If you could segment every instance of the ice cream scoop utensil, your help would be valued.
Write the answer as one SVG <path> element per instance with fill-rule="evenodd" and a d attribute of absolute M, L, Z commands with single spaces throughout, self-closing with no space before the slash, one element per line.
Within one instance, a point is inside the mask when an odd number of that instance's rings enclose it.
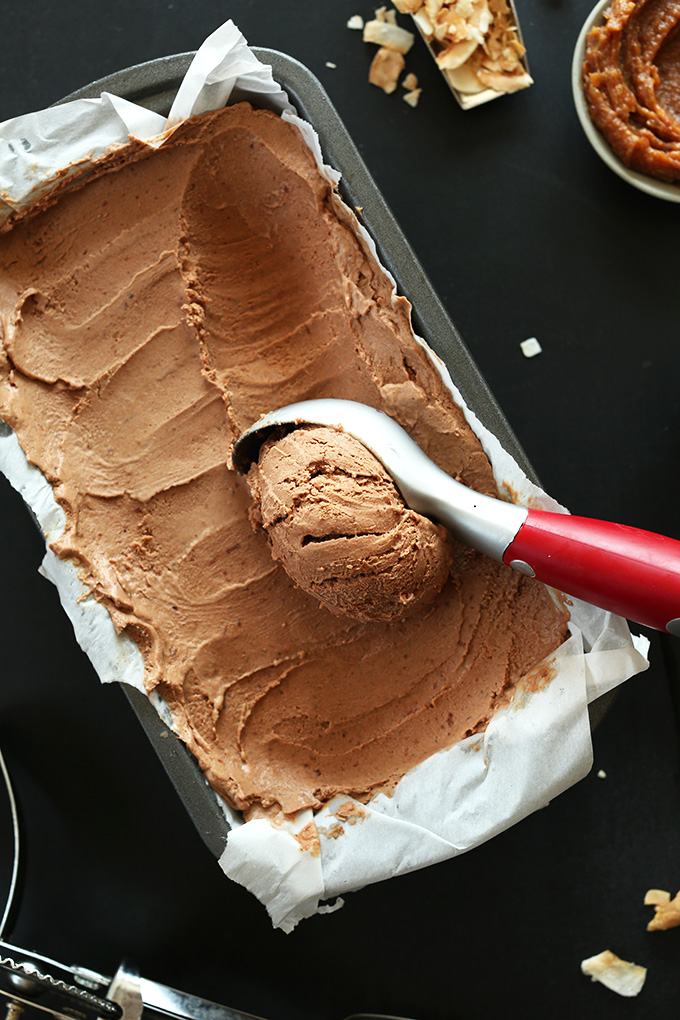
<path fill-rule="evenodd" d="M 278 427 L 314 424 L 341 428 L 363 443 L 387 469 L 409 507 L 444 524 L 456 538 L 522 573 L 533 576 L 567 594 L 656 629 L 680 636 L 680 541 L 624 525 L 558 513 L 529 509 L 475 492 L 447 474 L 432 461 L 399 424 L 381 411 L 350 400 L 320 399 L 296 403 L 264 415 L 239 438 L 232 453 L 235 469 L 246 473 L 267 436 Z"/>

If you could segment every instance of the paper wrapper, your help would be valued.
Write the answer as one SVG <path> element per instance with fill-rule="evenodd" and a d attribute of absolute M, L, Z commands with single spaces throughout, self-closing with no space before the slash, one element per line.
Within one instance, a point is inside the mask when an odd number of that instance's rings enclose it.
<path fill-rule="evenodd" d="M 309 810 L 279 825 L 260 819 L 247 822 L 215 795 L 233 826 L 219 863 L 226 875 L 248 888 L 266 906 L 275 925 L 289 932 L 301 918 L 340 906 L 342 893 L 455 856 L 480 844 L 532 812 L 583 777 L 593 764 L 587 704 L 647 667 L 645 640 L 631 638 L 624 620 L 585 604 L 574 602 L 569 638 L 541 668 L 546 684 L 527 676 L 519 685 L 511 705 L 498 711 L 485 731 L 436 754 L 410 771 L 390 794 L 379 793 L 366 805 L 341 796 L 314 815 Z M 134 137 L 157 148 L 182 119 L 238 99 L 269 107 L 300 127 L 325 176 L 335 183 L 340 176 L 324 164 L 315 130 L 300 120 L 267 68 L 257 60 L 234 25 L 229 21 L 209 37 L 196 55 L 166 119 L 105 92 L 98 100 L 80 100 L 0 124 L 0 226 L 67 178 L 79 179 L 92 161 Z M 117 634 L 107 611 L 83 587 L 74 564 L 58 559 L 48 548 L 41 570 L 55 584 L 80 642 L 102 681 L 121 681 L 144 691 L 142 654 L 129 636 Z M 29 504 L 49 543 L 64 528 L 64 518 L 42 473 L 28 463 L 12 430 L 0 424 L 0 468 Z M 431 354 L 491 460 L 498 485 L 522 503 L 558 511 L 564 510 L 534 485 L 464 403 L 441 360 Z M 168 720 L 168 708 L 154 695 L 156 707 Z M 359 223 L 357 227 L 375 254 L 375 246 Z"/>

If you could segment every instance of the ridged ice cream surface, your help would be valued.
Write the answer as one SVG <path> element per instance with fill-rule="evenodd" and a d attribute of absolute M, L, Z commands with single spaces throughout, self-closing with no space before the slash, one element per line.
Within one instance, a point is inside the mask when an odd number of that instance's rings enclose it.
<path fill-rule="evenodd" d="M 144 657 L 146 689 L 163 694 L 182 737 L 216 790 L 245 813 L 320 807 L 338 792 L 368 799 L 427 756 L 482 728 L 522 675 L 561 644 L 567 617 L 543 586 L 453 542 L 448 577 L 430 602 L 403 619 L 363 622 L 331 612 L 296 584 L 273 558 L 265 531 L 252 528 L 249 486 L 230 467 L 230 449 L 238 435 L 273 407 L 322 396 L 359 400 L 391 414 L 443 469 L 477 490 L 496 494 L 491 465 L 428 354 L 412 335 L 409 302 L 396 296 L 296 127 L 269 113 L 240 104 L 186 121 L 156 150 L 134 141 L 103 158 L 79 189 L 63 190 L 0 237 L 0 417 L 14 429 L 28 458 L 44 472 L 65 512 L 66 530 L 53 544 L 58 555 L 72 560 L 92 595 L 108 609 L 117 629 L 136 640 Z"/>

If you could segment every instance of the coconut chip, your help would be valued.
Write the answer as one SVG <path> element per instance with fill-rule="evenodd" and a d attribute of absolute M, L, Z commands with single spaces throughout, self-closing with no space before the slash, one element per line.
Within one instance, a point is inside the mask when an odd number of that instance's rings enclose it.
<path fill-rule="evenodd" d="M 379 87 L 388 94 L 394 92 L 405 65 L 404 56 L 411 48 L 415 40 L 414 34 L 397 25 L 395 11 L 382 7 L 376 9 L 374 19 L 364 24 L 363 37 L 365 42 L 377 44 L 379 48 L 371 64 L 369 72 L 369 82 Z M 422 90 L 417 87 L 418 78 L 412 73 L 404 77 L 403 86 L 407 91 L 403 98 L 412 108 L 417 105 Z"/>
<path fill-rule="evenodd" d="M 520 347 L 525 357 L 530 358 L 534 357 L 542 353 L 542 348 L 540 343 L 536 337 L 530 337 L 520 343 Z"/>
<path fill-rule="evenodd" d="M 672 900 L 669 892 L 662 890 L 650 889 L 646 894 L 644 900 L 645 905 L 654 905 L 655 914 L 646 927 L 648 931 L 666 930 L 680 925 L 680 891 Z"/>
<path fill-rule="evenodd" d="M 364 18 L 360 15 L 354 15 L 349 18 L 346 27 L 353 30 L 363 30 L 364 26 Z"/>
<path fill-rule="evenodd" d="M 429 44 L 438 66 L 453 88 L 463 93 L 475 94 L 488 89 L 501 93 L 510 93 L 528 87 L 533 81 L 524 64 L 525 50 L 518 37 L 518 28 L 507 0 L 417 0 L 397 0 L 394 5 L 403 13 L 410 13 Z"/>
<path fill-rule="evenodd" d="M 389 94 L 396 90 L 399 78 L 405 66 L 404 56 L 396 50 L 386 47 L 381 47 L 376 53 L 369 70 L 369 82 Z"/>
<path fill-rule="evenodd" d="M 363 32 L 363 41 L 368 42 L 405 54 L 410 50 L 415 40 L 414 34 L 394 24 L 376 19 L 366 22 Z"/>
<path fill-rule="evenodd" d="M 631 997 L 638 995 L 645 983 L 647 972 L 646 968 L 623 960 L 608 949 L 601 953 L 581 962 L 581 970 L 587 976 L 622 996 Z"/>
<path fill-rule="evenodd" d="M 385 5 L 375 10 L 374 14 L 375 20 L 395 25 L 397 24 L 396 19 L 396 12 L 392 9 L 388 9 Z"/>
<path fill-rule="evenodd" d="M 436 63 L 440 70 L 454 70 L 460 67 L 468 61 L 478 48 L 479 45 L 476 39 L 470 38 L 452 44 L 436 55 Z"/>
<path fill-rule="evenodd" d="M 468 61 L 459 67 L 454 69 L 447 69 L 446 76 L 452 88 L 466 94 L 473 94 L 482 92 L 485 87 L 471 68 Z"/>

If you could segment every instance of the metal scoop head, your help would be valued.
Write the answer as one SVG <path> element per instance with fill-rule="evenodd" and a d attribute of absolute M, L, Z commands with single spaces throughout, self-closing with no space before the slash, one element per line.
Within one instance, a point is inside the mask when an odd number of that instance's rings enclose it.
<path fill-rule="evenodd" d="M 405 502 L 410 508 L 443 524 L 459 539 L 500 561 L 504 552 L 525 520 L 527 510 L 475 492 L 449 476 L 431 460 L 400 425 L 386 414 L 367 405 L 348 400 L 326 398 L 295 403 L 264 415 L 237 440 L 232 455 L 235 468 L 244 474 L 258 457 L 261 445 L 274 430 L 282 426 L 298 427 L 307 424 L 336 427 L 353 436 L 371 451 L 392 477 Z"/>

